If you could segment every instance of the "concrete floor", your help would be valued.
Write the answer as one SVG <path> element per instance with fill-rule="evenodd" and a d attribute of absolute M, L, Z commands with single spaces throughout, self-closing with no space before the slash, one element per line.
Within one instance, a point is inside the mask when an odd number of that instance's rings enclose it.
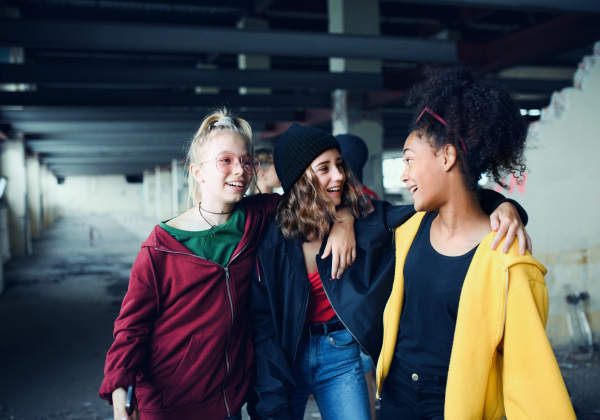
<path fill-rule="evenodd" d="M 113 322 L 118 314 L 122 298 L 126 291 L 130 268 L 139 249 L 139 245 L 152 229 L 153 221 L 146 218 L 130 216 L 92 216 L 87 217 L 62 219 L 40 240 L 34 242 L 34 256 L 26 258 L 14 258 L 5 265 L 6 291 L 0 297 L 0 419 L 27 419 L 112 420 L 112 408 L 96 394 L 103 377 L 104 356 L 112 342 Z M 592 360 L 582 361 L 570 355 L 559 355 L 559 361 L 575 403 L 587 415 L 581 415 L 579 419 L 600 420 L 600 362 L 597 355 Z M 311 398 L 304 419 L 319 418 L 317 406 Z M 90 227 L 94 232 L 94 244 L 90 244 Z"/>

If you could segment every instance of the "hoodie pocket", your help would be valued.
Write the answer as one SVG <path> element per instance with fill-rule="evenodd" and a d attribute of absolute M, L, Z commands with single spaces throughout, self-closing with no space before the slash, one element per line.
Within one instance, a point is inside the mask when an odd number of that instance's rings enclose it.
<path fill-rule="evenodd" d="M 228 330 L 218 330 L 192 335 L 188 347 L 182 360 L 163 391 L 163 408 L 188 405 L 201 402 L 213 396 L 222 389 L 226 373 L 225 364 L 225 350 Z"/>

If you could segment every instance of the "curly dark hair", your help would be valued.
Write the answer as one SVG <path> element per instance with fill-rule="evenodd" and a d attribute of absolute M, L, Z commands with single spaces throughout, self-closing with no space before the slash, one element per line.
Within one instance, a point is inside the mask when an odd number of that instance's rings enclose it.
<path fill-rule="evenodd" d="M 486 174 L 496 182 L 506 188 L 502 180 L 510 172 L 520 179 L 525 171 L 524 157 L 526 134 L 526 124 L 506 87 L 480 79 L 470 70 L 460 66 L 441 70 L 426 70 L 426 80 L 412 89 L 408 98 L 408 105 L 415 105 L 410 132 L 416 131 L 421 138 L 426 137 L 436 150 L 451 143 L 456 149 L 466 183 L 473 191 L 478 188 L 478 182 L 482 174 Z M 417 119 L 426 106 L 440 116 L 447 124 L 443 124 L 426 111 L 417 123 Z M 461 141 L 462 137 L 469 154 L 465 154 Z"/>
<path fill-rule="evenodd" d="M 335 206 L 327 197 L 326 187 L 321 186 L 311 166 L 309 166 L 300 178 L 295 182 L 279 204 L 277 210 L 276 220 L 285 237 L 293 239 L 300 243 L 304 243 L 317 239 L 323 239 L 329 232 L 331 223 L 338 220 Z M 367 194 L 362 193 L 362 187 L 357 181 L 346 163 L 342 161 L 342 165 L 346 178 L 341 194 L 342 202 L 356 219 L 370 213 L 372 206 Z"/>

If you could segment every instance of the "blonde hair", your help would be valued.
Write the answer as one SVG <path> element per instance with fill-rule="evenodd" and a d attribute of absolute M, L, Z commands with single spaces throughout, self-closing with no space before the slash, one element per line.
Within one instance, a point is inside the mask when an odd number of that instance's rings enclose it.
<path fill-rule="evenodd" d="M 252 131 L 248 122 L 243 119 L 232 116 L 232 112 L 224 107 L 216 110 L 204 118 L 200 127 L 194 136 L 190 144 L 184 163 L 184 167 L 187 172 L 188 195 L 190 208 L 194 206 L 201 200 L 201 191 L 190 170 L 190 165 L 203 162 L 202 153 L 202 148 L 212 134 L 226 131 L 235 133 L 239 135 L 246 141 L 250 154 L 253 154 Z"/>

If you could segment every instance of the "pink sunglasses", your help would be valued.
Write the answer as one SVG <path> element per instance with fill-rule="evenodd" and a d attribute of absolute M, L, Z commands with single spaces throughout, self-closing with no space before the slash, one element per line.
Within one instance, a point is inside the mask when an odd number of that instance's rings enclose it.
<path fill-rule="evenodd" d="M 420 120 L 426 111 L 428 113 L 431 115 L 444 125 L 447 125 L 446 121 L 443 119 L 436 113 L 427 106 L 426 106 L 422 112 L 419 116 L 416 121 L 417 124 Z M 461 136 L 459 134 L 459 138 L 461 142 L 462 147 L 466 156 L 469 154 L 465 143 Z"/>

